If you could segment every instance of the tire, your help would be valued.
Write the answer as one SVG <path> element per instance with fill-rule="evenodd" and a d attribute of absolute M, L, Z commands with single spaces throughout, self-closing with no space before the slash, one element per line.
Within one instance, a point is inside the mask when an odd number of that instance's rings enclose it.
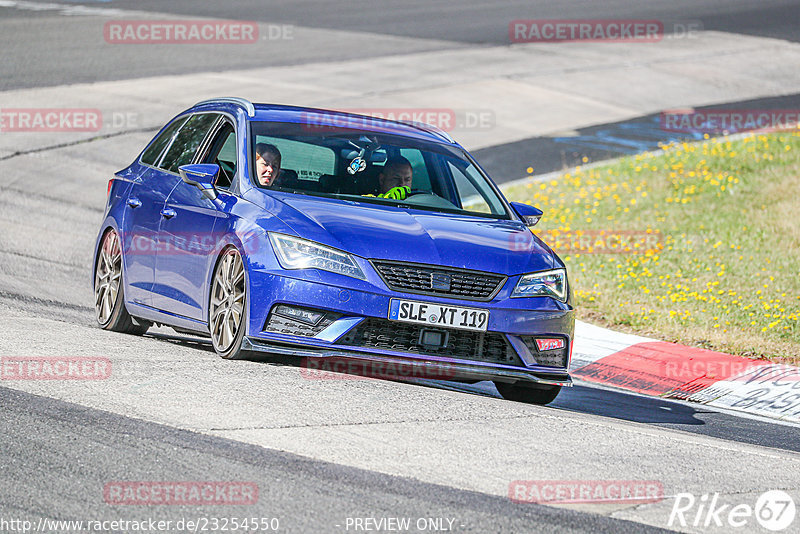
<path fill-rule="evenodd" d="M 561 386 L 541 386 L 512 384 L 501 382 L 495 382 L 495 386 L 502 397 L 507 400 L 532 404 L 545 405 L 555 400 L 561 390 Z"/>
<path fill-rule="evenodd" d="M 94 284 L 95 296 L 95 317 L 100 327 L 105 330 L 136 335 L 144 334 L 153 323 L 133 318 L 127 311 L 124 302 L 124 293 L 122 281 L 122 255 L 119 237 L 115 230 L 109 229 L 103 237 L 97 256 Z"/>
<path fill-rule="evenodd" d="M 247 278 L 241 256 L 235 248 L 231 247 L 223 252 L 218 261 L 212 278 L 209 308 L 209 330 L 214 350 L 221 357 L 225 359 L 241 359 L 247 356 L 242 347 L 247 321 Z"/>

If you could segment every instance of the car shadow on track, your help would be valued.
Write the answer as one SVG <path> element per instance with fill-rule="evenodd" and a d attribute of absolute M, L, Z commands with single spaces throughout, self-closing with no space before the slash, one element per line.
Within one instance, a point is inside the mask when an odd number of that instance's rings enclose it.
<path fill-rule="evenodd" d="M 686 425 L 702 425 L 706 423 L 697 417 L 700 414 L 711 412 L 707 410 L 699 410 L 685 404 L 652 397 L 648 397 L 610 389 L 593 387 L 581 384 L 577 384 L 568 390 L 564 390 L 550 406 L 561 409 L 589 414 L 615 418 L 633 422 L 648 423 L 664 423 Z"/>
<path fill-rule="evenodd" d="M 642 423 L 661 423 L 681 425 L 702 425 L 706 423 L 696 416 L 710 411 L 699 410 L 685 404 L 656 398 L 652 398 L 604 388 L 599 388 L 579 383 L 570 388 L 563 388 L 556 400 L 549 404 L 550 408 L 601 416 Z M 474 384 L 464 384 L 440 381 L 417 381 L 418 384 L 443 389 L 499 398 L 499 394 L 491 382 L 481 382 Z"/>
<path fill-rule="evenodd" d="M 663 423 L 683 425 L 701 425 L 705 422 L 695 416 L 700 413 L 706 413 L 685 404 L 602 388 L 593 387 L 579 383 L 570 388 L 563 388 L 555 401 L 548 405 L 552 408 L 607 417 L 640 423 Z M 415 385 L 490 397 L 501 398 L 492 382 L 486 381 L 469 384 L 439 380 L 415 379 L 404 379 L 400 376 L 397 381 Z M 210 339 L 183 333 L 160 330 L 150 331 L 146 335 L 158 340 L 213 353 Z M 307 365 L 303 358 L 273 355 L 250 351 L 245 358 L 250 361 L 303 368 Z M 354 365 L 350 370 L 360 368 Z"/>
<path fill-rule="evenodd" d="M 173 344 L 196 349 L 213 355 L 217 357 L 212 345 L 210 338 L 189 334 L 185 334 L 173 331 L 167 328 L 161 328 L 157 331 L 150 330 L 143 336 Z M 244 358 L 248 361 L 264 363 L 281 366 L 292 366 L 299 367 L 301 364 L 301 358 L 289 356 L 273 355 L 256 352 L 247 352 Z"/>
<path fill-rule="evenodd" d="M 572 388 L 563 388 L 556 400 L 547 406 L 545 410 L 558 410 L 611 418 L 703 435 L 725 440 L 800 452 L 800 440 L 792 429 L 780 424 L 707 409 L 683 402 L 650 397 L 601 387 L 578 381 Z M 472 384 L 427 380 L 407 381 L 422 386 L 495 398 L 501 398 L 492 382 L 485 381 Z"/>
<path fill-rule="evenodd" d="M 786 426 L 775 423 L 707 409 L 683 402 L 650 397 L 594 385 L 579 381 L 571 388 L 564 388 L 554 402 L 545 407 L 530 406 L 532 415 L 544 410 L 564 411 L 611 418 L 623 421 L 653 425 L 738 442 L 800 452 L 800 442 L 793 431 L 788 431 Z M 429 379 L 398 379 L 396 381 L 417 386 L 500 400 L 500 395 L 492 382 L 484 381 L 471 384 Z M 146 335 L 164 342 L 194 348 L 204 357 L 216 357 L 209 339 L 159 329 Z M 267 364 L 265 370 L 271 367 L 293 367 L 314 374 L 320 370 L 309 366 L 303 358 L 249 352 L 246 358 L 251 361 Z M 509 407 L 526 406 L 510 401 L 501 401 L 509 403 Z M 373 375 L 369 379 L 378 380 Z"/>
<path fill-rule="evenodd" d="M 187 347 L 193 348 L 207 352 L 214 352 L 210 339 L 181 334 L 156 332 L 148 331 L 144 336 L 162 341 Z"/>
<path fill-rule="evenodd" d="M 592 387 L 580 383 L 570 388 L 563 388 L 556 400 L 548 406 L 552 408 L 643 423 L 661 423 L 685 425 L 703 425 L 704 421 L 695 416 L 700 413 L 708 413 L 684 404 L 602 388 Z M 471 384 L 447 381 L 424 379 L 406 379 L 398 378 L 397 381 L 421 386 L 495 398 L 501 398 L 492 382 L 484 381 Z M 214 352 L 209 339 L 197 336 L 160 330 L 150 331 L 147 336 L 166 342 L 194 348 L 210 353 Z M 251 352 L 246 355 L 246 360 L 275 365 L 303 368 L 307 365 L 303 358 L 273 355 Z M 358 365 L 347 369 L 358 369 Z"/>

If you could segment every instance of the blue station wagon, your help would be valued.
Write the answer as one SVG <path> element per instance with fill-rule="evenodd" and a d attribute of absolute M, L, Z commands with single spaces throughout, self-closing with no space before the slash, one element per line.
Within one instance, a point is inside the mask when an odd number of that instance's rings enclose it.
<path fill-rule="evenodd" d="M 426 124 L 398 122 L 342 112 L 250 102 L 239 98 L 219 98 L 199 103 L 170 120 L 129 166 L 109 181 L 107 204 L 96 243 L 93 277 L 97 323 L 104 329 L 141 335 L 153 324 L 167 325 L 180 332 L 209 336 L 215 351 L 225 359 L 238 359 L 254 352 L 302 358 L 306 365 L 324 369 L 324 362 L 347 362 L 368 370 L 407 370 L 400 375 L 470 382 L 492 380 L 504 398 L 546 405 L 571 381 L 568 371 L 574 333 L 574 313 L 565 264 L 531 229 L 543 214 L 531 205 L 509 202 L 469 153 L 444 132 Z"/>

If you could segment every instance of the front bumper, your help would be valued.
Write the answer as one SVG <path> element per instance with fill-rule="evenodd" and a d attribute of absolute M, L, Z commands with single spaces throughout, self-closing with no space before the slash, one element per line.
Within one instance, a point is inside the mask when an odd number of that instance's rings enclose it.
<path fill-rule="evenodd" d="M 339 359 L 360 362 L 367 370 L 383 365 L 393 365 L 418 376 L 457 380 L 490 380 L 549 385 L 568 386 L 572 384 L 568 371 L 574 333 L 574 312 L 571 306 L 547 297 L 511 299 L 504 295 L 516 281 L 510 279 L 504 289 L 491 302 L 482 302 L 408 294 L 381 288 L 375 285 L 319 271 L 319 278 L 313 281 L 278 275 L 273 272 L 255 270 L 250 279 L 251 294 L 248 330 L 243 349 L 315 359 Z M 503 337 L 515 354 L 514 361 L 482 361 L 476 358 L 453 357 L 446 349 L 434 354 L 392 349 L 393 345 L 378 347 L 349 342 L 347 334 L 356 330 L 360 323 L 369 319 L 386 320 L 391 298 L 397 298 L 490 310 L 488 334 Z M 268 331 L 266 327 L 271 309 L 278 304 L 283 304 L 329 311 L 337 316 L 321 331 L 308 333 Z M 560 336 L 567 341 L 566 365 L 559 367 L 539 366 L 523 342 L 527 336 Z M 350 282 L 344 288 L 342 281 Z M 401 327 L 404 323 L 394 323 Z"/>

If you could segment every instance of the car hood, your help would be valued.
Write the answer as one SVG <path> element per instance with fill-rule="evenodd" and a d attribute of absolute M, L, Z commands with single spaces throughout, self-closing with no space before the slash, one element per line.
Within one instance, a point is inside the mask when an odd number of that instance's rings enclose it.
<path fill-rule="evenodd" d="M 316 197 L 305 197 L 293 194 L 277 193 L 272 197 L 280 202 L 273 205 L 280 212 L 275 214 L 302 237 L 335 247 L 367 259 L 381 259 L 448 266 L 511 275 L 550 269 L 555 265 L 554 253 L 521 222 L 487 219 L 454 214 L 437 213 Z"/>

